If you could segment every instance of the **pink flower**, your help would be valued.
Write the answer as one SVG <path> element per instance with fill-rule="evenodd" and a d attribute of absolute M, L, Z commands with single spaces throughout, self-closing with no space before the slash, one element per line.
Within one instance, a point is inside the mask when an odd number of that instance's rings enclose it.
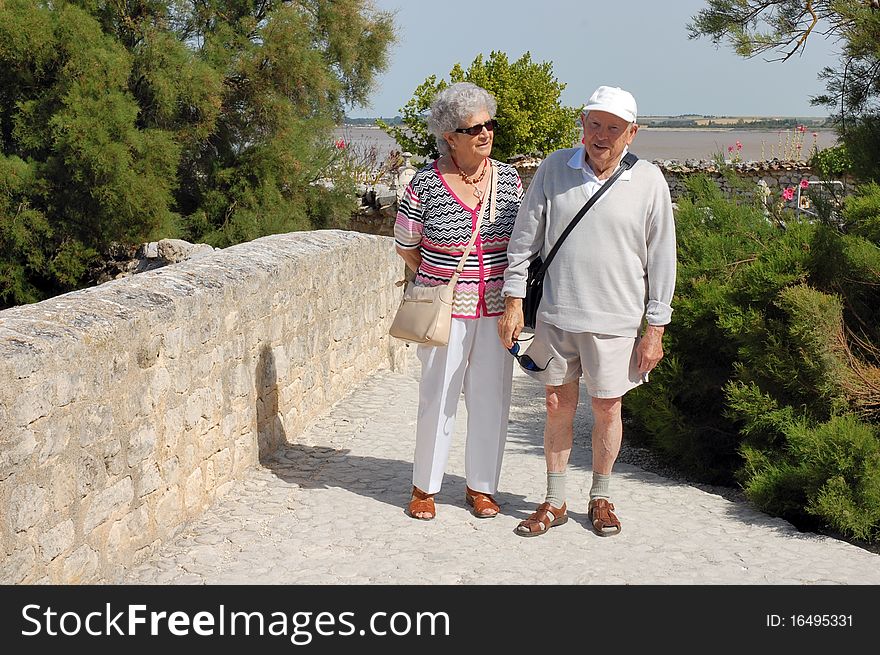
<path fill-rule="evenodd" d="M 806 179 L 802 179 L 799 184 L 800 188 L 803 189 L 807 189 L 809 186 L 809 181 Z"/>
<path fill-rule="evenodd" d="M 813 138 L 817 138 L 818 137 L 818 133 L 816 132 L 812 132 L 812 134 Z"/>
<path fill-rule="evenodd" d="M 728 146 L 727 151 L 728 149 L 728 153 L 732 153 L 734 148 L 732 147 L 734 146 Z"/>
<path fill-rule="evenodd" d="M 794 187 L 786 187 L 782 192 L 782 197 L 784 201 L 790 201 L 794 198 L 795 192 Z"/>
<path fill-rule="evenodd" d="M 340 150 L 345 149 L 347 144 L 343 138 L 339 138 L 335 143 L 335 147 Z"/>
<path fill-rule="evenodd" d="M 799 125 L 798 124 L 797 129 L 799 132 L 805 132 L 806 130 L 806 126 L 804 125 Z"/>
<path fill-rule="evenodd" d="M 736 142 L 736 148 L 737 150 L 741 150 L 743 146 L 741 142 L 738 139 Z"/>

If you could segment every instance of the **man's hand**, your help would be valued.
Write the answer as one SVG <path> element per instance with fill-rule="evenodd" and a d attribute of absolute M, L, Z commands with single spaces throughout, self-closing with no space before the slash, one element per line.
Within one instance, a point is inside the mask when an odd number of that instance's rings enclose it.
<path fill-rule="evenodd" d="M 498 332 L 500 340 L 506 349 L 512 348 L 514 342 L 519 336 L 524 326 L 524 320 L 522 308 L 522 299 L 506 296 L 505 299 L 505 311 L 498 323 Z"/>
<path fill-rule="evenodd" d="M 654 369 L 663 356 L 662 337 L 665 329 L 664 326 L 656 326 L 648 325 L 642 338 L 637 347 L 638 365 L 640 373 L 647 373 Z"/>

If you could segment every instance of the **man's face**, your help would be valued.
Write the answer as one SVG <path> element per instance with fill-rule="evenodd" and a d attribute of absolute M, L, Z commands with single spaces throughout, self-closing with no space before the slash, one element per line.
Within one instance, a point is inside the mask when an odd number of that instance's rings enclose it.
<path fill-rule="evenodd" d="M 638 125 L 634 123 L 629 123 L 623 119 L 608 112 L 594 110 L 582 115 L 582 122 L 584 126 L 585 145 L 591 167 L 597 174 L 605 172 L 610 167 L 616 166 L 625 148 L 631 144 L 638 129 Z"/>

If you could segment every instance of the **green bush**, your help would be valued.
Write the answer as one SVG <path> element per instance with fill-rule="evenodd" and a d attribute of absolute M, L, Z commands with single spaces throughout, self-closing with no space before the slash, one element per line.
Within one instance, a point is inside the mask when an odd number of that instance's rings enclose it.
<path fill-rule="evenodd" d="M 874 182 L 860 187 L 855 194 L 846 198 L 842 212 L 844 228 L 849 233 L 863 237 L 876 246 L 880 246 L 880 184 Z"/>
<path fill-rule="evenodd" d="M 849 337 L 856 336 L 867 345 L 880 345 L 880 285 L 877 280 L 880 269 L 880 247 L 862 237 L 852 234 L 841 234 L 836 230 L 820 225 L 811 244 L 811 254 L 809 262 L 811 284 L 839 296 L 842 300 L 844 321 Z M 863 356 L 871 349 L 856 345 Z"/>
<path fill-rule="evenodd" d="M 754 348 L 755 334 L 762 329 L 762 308 L 772 305 L 782 287 L 800 282 L 804 276 L 802 260 L 807 257 L 801 246 L 808 225 L 795 223 L 785 232 L 766 219 L 761 208 L 755 204 L 728 201 L 711 179 L 697 175 L 688 182 L 691 197 L 680 199 L 676 216 L 678 240 L 678 279 L 672 323 L 667 331 L 665 348 L 670 355 L 653 374 L 651 383 L 628 395 L 626 407 L 643 427 L 650 443 L 697 478 L 714 483 L 732 484 L 741 459 L 737 451 L 740 443 L 737 425 L 725 413 L 724 385 L 736 375 L 742 349 Z"/>
<path fill-rule="evenodd" d="M 637 437 L 698 478 L 711 483 L 741 484 L 750 498 L 763 509 L 805 527 L 825 526 L 862 539 L 880 539 L 880 436 L 876 421 L 880 408 L 877 362 L 880 250 L 866 238 L 786 214 L 773 221 L 759 207 L 742 200 L 726 200 L 712 181 L 697 177 L 689 183 L 689 196 L 680 200 L 676 217 L 679 248 L 678 277 L 672 322 L 664 337 L 667 355 L 652 376 L 652 382 L 628 394 L 625 406 Z"/>
<path fill-rule="evenodd" d="M 821 177 L 825 179 L 838 179 L 848 174 L 852 168 L 852 160 L 845 144 L 840 144 L 818 150 L 810 157 L 809 164 L 812 169 Z"/>
<path fill-rule="evenodd" d="M 852 172 L 861 182 L 880 182 L 880 114 L 863 114 L 856 116 L 848 117 L 844 126 L 841 127 L 841 138 L 847 149 L 848 155 L 852 163 Z"/>
<path fill-rule="evenodd" d="M 774 436 L 774 446 L 764 443 L 754 444 L 752 437 L 748 438 L 742 449 L 745 463 L 740 475 L 749 498 L 763 511 L 784 517 L 803 528 L 815 529 L 827 527 L 859 539 L 877 541 L 880 536 L 880 434 L 876 427 L 861 421 L 852 415 L 835 416 L 823 423 L 812 423 L 803 417 L 798 417 L 792 407 L 778 408 L 769 397 L 764 396 L 766 410 L 745 425 L 745 431 Z M 731 405 L 739 407 L 753 407 L 757 404 L 750 394 L 758 394 L 757 390 L 741 387 L 731 392 Z"/>

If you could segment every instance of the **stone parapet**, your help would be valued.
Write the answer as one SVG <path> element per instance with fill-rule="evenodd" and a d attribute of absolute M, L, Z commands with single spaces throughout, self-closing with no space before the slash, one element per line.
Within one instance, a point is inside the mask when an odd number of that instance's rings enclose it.
<path fill-rule="evenodd" d="M 404 270 L 390 238 L 329 230 L 268 236 L 177 264 L 0 313 L 0 584 L 114 582 L 202 512 L 249 468 L 284 442 L 293 442 L 306 426 L 378 367 L 405 367 L 404 345 L 386 335 L 401 293 L 394 283 Z"/>

